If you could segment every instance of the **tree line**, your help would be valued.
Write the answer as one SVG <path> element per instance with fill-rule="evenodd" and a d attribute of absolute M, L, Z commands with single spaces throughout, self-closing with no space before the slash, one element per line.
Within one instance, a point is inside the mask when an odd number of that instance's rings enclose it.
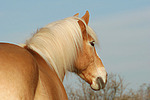
<path fill-rule="evenodd" d="M 132 89 L 128 89 L 128 85 L 130 84 L 126 83 L 125 82 L 124 78 L 117 74 L 110 73 L 112 74 L 108 75 L 108 80 L 105 88 L 99 91 L 94 91 L 90 88 L 89 84 L 88 84 L 83 80 L 79 78 L 78 78 L 81 83 L 81 85 L 79 89 L 74 89 L 69 86 L 70 85 L 66 86 L 66 90 L 69 100 L 150 100 L 150 84 L 145 84 L 145 83 L 140 86 L 136 91 Z"/>

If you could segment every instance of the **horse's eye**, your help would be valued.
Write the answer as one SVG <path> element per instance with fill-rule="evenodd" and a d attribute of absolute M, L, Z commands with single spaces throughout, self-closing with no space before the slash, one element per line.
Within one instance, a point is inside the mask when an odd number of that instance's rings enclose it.
<path fill-rule="evenodd" d="M 90 43 L 94 48 L 95 42 L 95 41 L 93 41 L 91 42 Z"/>

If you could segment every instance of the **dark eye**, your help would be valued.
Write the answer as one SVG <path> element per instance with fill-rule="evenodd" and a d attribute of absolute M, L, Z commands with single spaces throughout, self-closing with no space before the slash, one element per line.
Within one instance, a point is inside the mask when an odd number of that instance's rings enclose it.
<path fill-rule="evenodd" d="M 94 48 L 95 42 L 95 41 L 93 41 L 91 42 L 90 43 Z"/>

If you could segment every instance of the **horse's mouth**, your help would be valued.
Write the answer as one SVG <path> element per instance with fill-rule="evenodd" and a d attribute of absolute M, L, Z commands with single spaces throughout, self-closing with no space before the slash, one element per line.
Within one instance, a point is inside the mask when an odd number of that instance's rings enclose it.
<path fill-rule="evenodd" d="M 97 91 L 104 88 L 105 86 L 106 85 L 101 77 L 98 77 L 93 83 L 92 81 L 91 88 L 96 91 Z"/>

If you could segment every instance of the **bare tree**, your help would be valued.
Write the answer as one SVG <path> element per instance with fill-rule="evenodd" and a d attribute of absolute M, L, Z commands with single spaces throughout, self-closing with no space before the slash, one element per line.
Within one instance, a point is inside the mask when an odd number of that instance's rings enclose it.
<path fill-rule="evenodd" d="M 150 83 L 147 87 L 146 92 L 146 100 L 150 100 Z"/>
<path fill-rule="evenodd" d="M 127 86 L 130 85 L 125 82 L 125 81 L 120 75 L 114 74 L 110 73 L 112 74 L 109 74 L 107 83 L 106 87 L 102 90 L 98 91 L 97 92 L 92 90 L 89 85 L 89 84 L 86 83 L 86 82 L 79 78 L 79 80 L 80 84 L 77 86 L 81 87 L 77 90 L 74 90 L 70 88 L 69 87 L 68 85 L 67 90 L 69 92 L 67 92 L 69 99 L 70 100 L 150 100 L 150 83 L 149 85 L 145 84 L 142 84 L 137 91 L 135 91 L 131 89 L 130 88 L 127 92 Z"/>

